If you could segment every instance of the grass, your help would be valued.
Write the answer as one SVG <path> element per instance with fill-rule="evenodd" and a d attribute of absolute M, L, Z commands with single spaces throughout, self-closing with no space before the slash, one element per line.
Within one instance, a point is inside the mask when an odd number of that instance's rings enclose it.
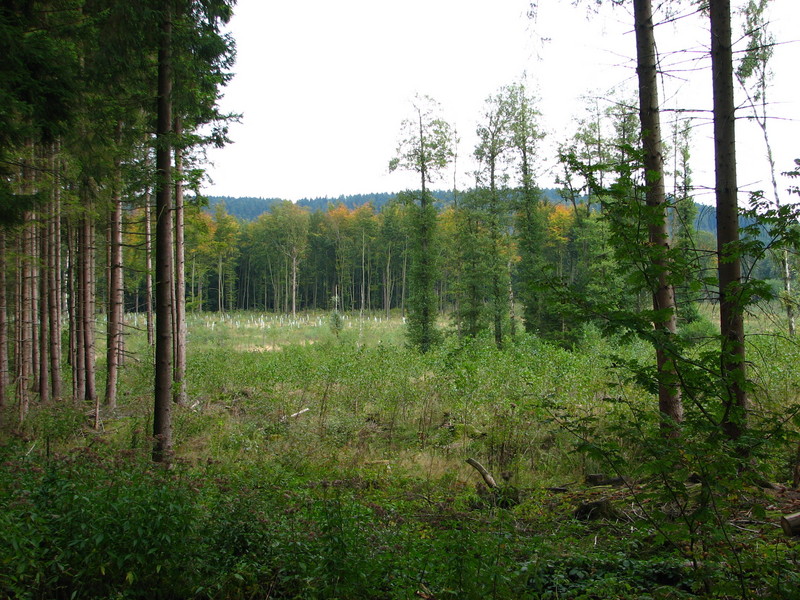
<path fill-rule="evenodd" d="M 791 494 L 759 491 L 726 462 L 706 430 L 698 429 L 675 447 L 660 441 L 651 394 L 617 367 L 611 357 L 648 360 L 650 349 L 643 343 L 606 339 L 590 328 L 569 351 L 523 334 L 501 352 L 487 338 L 466 342 L 453 337 L 425 356 L 404 347 L 401 320 L 347 315 L 337 336 L 322 312 L 293 320 L 269 314 L 190 315 L 187 405 L 173 407 L 176 462 L 171 472 L 152 468 L 148 460 L 153 371 L 148 360 L 129 360 L 125 367 L 118 412 L 104 415 L 101 433 L 87 431 L 82 406 L 35 406 L 22 436 L 5 436 L 0 455 L 6 466 L 0 479 L 0 531 L 10 544 L 0 552 L 0 597 L 380 598 L 679 598 L 792 597 L 799 585 L 797 545 L 775 527 L 775 518 L 795 506 Z M 756 416 L 760 424 L 793 411 L 798 383 L 796 346 L 782 337 L 751 337 Z M 761 470 L 774 480 L 786 482 L 796 439 L 795 426 L 776 428 L 762 451 Z M 612 511 L 597 521 L 576 519 L 575 508 L 593 501 L 609 501 Z M 466 457 L 480 460 L 502 484 L 496 492 L 487 490 Z M 624 486 L 585 486 L 586 474 L 626 475 Z M 127 340 L 133 356 L 148 356 L 141 331 Z M 709 476 L 702 484 L 685 483 L 684 465 Z"/>

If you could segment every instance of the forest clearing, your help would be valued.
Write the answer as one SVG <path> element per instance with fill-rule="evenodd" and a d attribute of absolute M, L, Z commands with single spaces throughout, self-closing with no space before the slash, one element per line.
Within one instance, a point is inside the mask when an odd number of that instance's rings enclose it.
<path fill-rule="evenodd" d="M 570 350 L 521 333 L 506 349 L 498 350 L 489 336 L 467 341 L 454 337 L 425 355 L 405 347 L 400 317 L 344 315 L 340 329 L 332 327 L 329 313 L 302 314 L 296 318 L 260 313 L 190 315 L 187 402 L 174 408 L 175 461 L 171 471 L 152 467 L 148 434 L 152 424 L 152 363 L 132 358 L 125 368 L 117 411 L 103 415 L 99 431 L 93 428 L 93 410 L 85 404 L 33 405 L 23 428 L 3 441 L 0 587 L 8 597 L 317 598 L 793 598 L 800 587 L 797 541 L 782 532 L 779 518 L 800 510 L 800 493 L 790 490 L 797 443 L 796 415 L 787 421 L 786 407 L 795 406 L 800 348 L 782 336 L 751 336 L 754 378 L 758 383 L 754 428 L 764 436 L 756 451 L 758 468 L 744 473 L 709 448 L 716 443 L 689 408 L 687 435 L 678 445 L 664 439 L 649 408 L 651 397 L 617 361 L 652 360 L 647 342 L 607 338 L 588 325 Z M 146 335 L 141 331 L 128 340 L 135 357 L 146 353 Z M 491 489 L 467 460 L 478 460 L 498 483 Z M 696 341 L 698 355 L 713 339 Z M 779 485 L 764 490 L 762 477 Z"/>
<path fill-rule="evenodd" d="M 793 137 L 796 105 L 777 92 L 796 41 L 786 38 L 795 0 L 586 1 L 586 36 L 615 47 L 584 48 L 576 63 L 557 50 L 554 65 L 531 59 L 550 42 L 539 16 L 555 7 L 570 50 L 580 35 L 563 2 L 438 1 L 273 3 L 242 0 L 243 19 L 234 22 L 235 0 L 13 0 L 0 10 L 0 333 L 0 598 L 333 599 L 800 599 L 800 349 L 796 329 L 800 241 L 800 162 Z M 296 184 L 288 197 L 212 196 L 209 155 L 230 144 L 243 115 L 221 102 L 238 54 L 235 32 L 243 33 L 241 59 L 256 89 L 238 98 L 258 103 L 246 131 L 258 144 L 230 160 L 257 193 Z M 558 93 L 574 65 L 603 74 L 603 88 L 581 96 L 562 132 Z M 446 81 L 482 89 L 477 100 L 447 89 L 461 115 L 473 109 L 470 136 L 438 99 L 405 86 Z M 510 52 L 522 53 L 522 72 L 497 80 Z M 491 56 L 497 41 L 521 35 L 534 41 Z M 301 196 L 300 188 L 329 190 L 325 196 Z M 219 194 L 243 184 L 230 174 Z M 558 85 L 542 86 L 546 72 L 556 73 Z M 402 16 L 414 24 L 396 38 Z M 378 90 L 378 74 L 394 91 Z"/>

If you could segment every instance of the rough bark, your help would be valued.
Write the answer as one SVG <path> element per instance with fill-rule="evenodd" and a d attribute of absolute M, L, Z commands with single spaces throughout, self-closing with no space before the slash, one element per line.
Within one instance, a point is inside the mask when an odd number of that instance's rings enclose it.
<path fill-rule="evenodd" d="M 669 234 L 667 224 L 663 147 L 662 142 L 658 90 L 656 49 L 651 4 L 651 0 L 633 0 L 637 55 L 637 68 L 641 133 L 643 146 L 646 187 L 646 202 L 651 211 L 648 228 L 650 246 L 653 253 L 652 263 L 654 275 L 658 280 L 652 282 L 654 289 L 652 299 L 654 311 L 666 311 L 664 319 L 654 323 L 657 332 L 664 336 L 676 334 L 676 309 L 673 285 L 669 281 Z M 674 431 L 674 424 L 683 420 L 683 410 L 678 380 L 673 364 L 663 345 L 656 341 L 656 353 L 658 380 L 659 410 L 665 418 L 661 425 L 668 431 Z"/>
<path fill-rule="evenodd" d="M 61 320 L 61 299 L 62 295 L 61 272 L 61 231 L 60 186 L 57 179 L 54 186 L 51 218 L 48 227 L 49 244 L 47 277 L 49 330 L 50 334 L 49 347 L 51 385 L 52 398 L 57 399 L 62 398 L 63 392 L 61 378 L 61 337 L 62 333 Z M 57 174 L 59 165 L 58 158 L 53 158 L 53 172 Z M 58 152 L 58 145 L 56 145 L 54 154 Z"/>
<path fill-rule="evenodd" d="M 94 410 L 95 428 L 99 428 L 99 398 L 96 387 L 95 340 L 95 300 L 96 296 L 94 271 L 95 265 L 94 227 L 90 197 L 88 193 L 84 198 L 86 212 L 83 217 L 82 225 L 80 253 L 80 289 L 81 305 L 80 318 L 82 325 L 85 382 L 84 387 L 84 399 L 93 405 Z"/>
<path fill-rule="evenodd" d="M 41 402 L 49 402 L 51 398 L 50 375 L 50 363 L 49 344 L 50 328 L 48 295 L 48 272 L 50 247 L 49 229 L 52 216 L 52 197 L 46 208 L 42 213 L 43 223 L 39 230 L 39 261 L 41 265 L 35 283 L 38 288 L 38 320 L 39 324 L 38 347 L 38 382 L 39 398 Z"/>
<path fill-rule="evenodd" d="M 77 226 L 73 221 L 68 224 L 68 285 L 69 289 L 68 298 L 69 324 L 69 361 L 72 368 L 72 385 L 73 399 L 80 400 L 84 398 L 85 392 L 85 354 L 83 350 L 84 338 L 82 333 L 83 329 L 83 322 L 80 317 L 81 297 L 81 287 L 79 283 L 79 275 L 80 269 L 78 248 L 80 240 L 80 233 Z"/>
<path fill-rule="evenodd" d="M 24 217 L 24 223 L 21 235 L 21 249 L 18 272 L 17 301 L 18 312 L 17 327 L 17 358 L 16 365 L 17 387 L 17 394 L 20 424 L 25 419 L 29 406 L 33 381 L 34 349 L 33 330 L 34 308 L 32 288 L 33 288 L 33 214 L 28 211 Z M 32 192 L 30 166 L 26 160 L 22 172 L 23 191 L 28 194 Z"/>
<path fill-rule="evenodd" d="M 721 356 L 721 369 L 726 393 L 724 411 L 721 425 L 728 438 L 738 439 L 746 426 L 748 400 L 745 385 L 746 380 L 743 309 L 741 298 L 742 272 L 738 245 L 739 239 L 735 130 L 734 82 L 732 54 L 731 9 L 730 0 L 711 0 L 709 4 L 711 44 L 715 153 L 718 269 L 720 294 L 720 326 L 722 339 Z"/>
<path fill-rule="evenodd" d="M 6 246 L 6 233 L 4 229 L 0 228 L 0 416 L 8 401 L 10 380 L 9 372 L 8 317 L 7 279 L 6 272 L 8 268 Z"/>

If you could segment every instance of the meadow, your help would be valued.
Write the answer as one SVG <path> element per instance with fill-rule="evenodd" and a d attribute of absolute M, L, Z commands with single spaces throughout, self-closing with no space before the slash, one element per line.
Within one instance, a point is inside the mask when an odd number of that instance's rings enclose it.
<path fill-rule="evenodd" d="M 4 465 L 0 479 L 0 596 L 12 598 L 327 598 L 800 598 L 800 561 L 796 539 L 784 536 L 779 516 L 800 510 L 800 494 L 790 488 L 797 443 L 798 346 L 772 331 L 765 316 L 753 316 L 749 355 L 752 361 L 754 448 L 752 473 L 743 473 L 717 435 L 698 424 L 711 404 L 688 402 L 686 432 L 680 440 L 665 440 L 659 433 L 651 388 L 629 365 L 652 361 L 649 345 L 636 339 L 608 338 L 589 325 L 569 349 L 521 333 L 501 351 L 489 339 L 465 340 L 450 334 L 441 346 L 423 355 L 405 347 L 402 319 L 353 314 L 332 322 L 328 313 L 305 314 L 294 320 L 269 314 L 192 315 L 189 320 L 188 402 L 173 409 L 175 456 L 171 470 L 149 462 L 153 375 L 141 317 L 132 316 L 118 412 L 104 415 L 99 432 L 91 429 L 87 406 L 37 405 L 22 429 L 5 428 L 0 453 Z M 699 328 L 694 350 L 699 358 L 716 341 Z M 478 460 L 497 481 L 491 488 L 466 459 Z"/>

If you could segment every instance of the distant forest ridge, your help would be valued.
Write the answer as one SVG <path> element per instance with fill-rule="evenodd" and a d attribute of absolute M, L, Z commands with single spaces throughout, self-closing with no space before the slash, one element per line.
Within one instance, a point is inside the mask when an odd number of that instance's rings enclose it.
<path fill-rule="evenodd" d="M 347 195 L 332 197 L 302 198 L 295 203 L 314 211 L 326 211 L 328 207 L 342 204 L 351 210 L 369 203 L 377 211 L 397 197 L 397 193 L 393 192 Z M 210 211 L 219 203 L 224 203 L 228 213 L 238 219 L 251 222 L 270 210 L 272 206 L 284 200 L 279 198 L 212 196 L 208 196 Z M 695 227 L 698 231 L 716 232 L 716 208 L 709 205 L 697 204 Z M 552 204 L 561 204 L 565 202 L 557 188 L 545 188 L 540 190 L 544 199 Z M 453 190 L 432 190 L 432 194 L 441 207 L 453 203 Z"/>
<path fill-rule="evenodd" d="M 326 211 L 328 207 L 342 204 L 351 210 L 370 203 L 376 211 L 380 211 L 383 207 L 397 197 L 398 192 L 383 192 L 378 193 L 347 195 L 342 195 L 335 197 L 302 198 L 295 202 L 298 206 L 306 207 L 313 211 Z M 257 219 L 261 214 L 270 210 L 273 205 L 284 201 L 279 198 L 208 196 L 209 208 L 213 210 L 216 204 L 224 202 L 228 213 L 236 218 L 248 221 Z M 431 190 L 431 194 L 439 206 L 446 206 L 453 203 L 453 190 Z M 558 203 L 563 202 L 557 189 L 541 189 L 543 198 L 552 203 Z"/>

